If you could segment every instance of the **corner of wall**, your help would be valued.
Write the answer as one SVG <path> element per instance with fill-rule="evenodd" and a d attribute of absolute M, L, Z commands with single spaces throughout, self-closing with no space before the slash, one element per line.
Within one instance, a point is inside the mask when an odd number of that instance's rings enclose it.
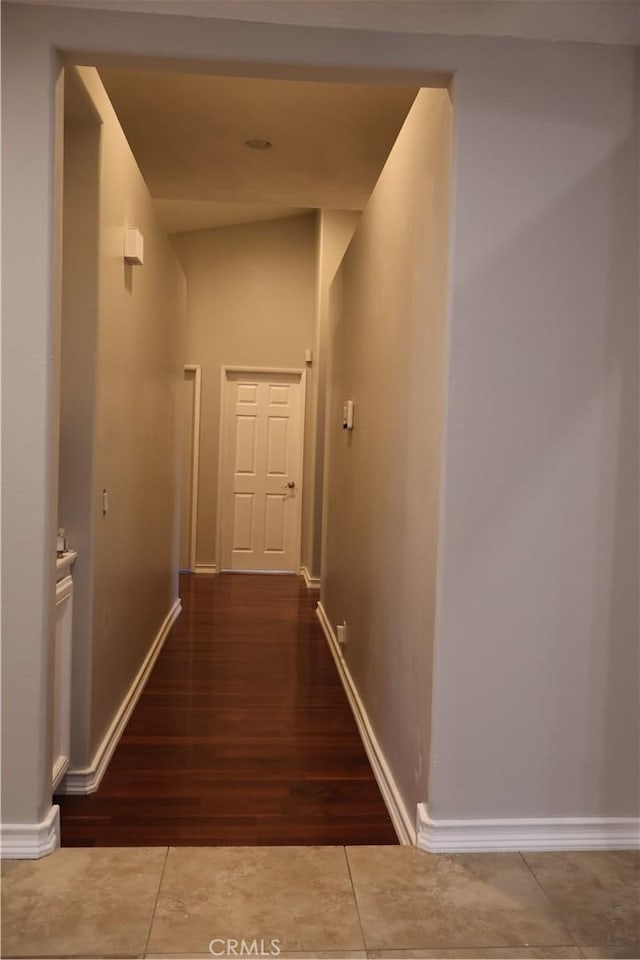
<path fill-rule="evenodd" d="M 60 845 L 60 830 L 59 807 L 53 804 L 44 818 L 39 823 L 13 823 L 1 822 L 0 827 L 0 856 L 4 859 L 40 859 L 54 852 Z"/>

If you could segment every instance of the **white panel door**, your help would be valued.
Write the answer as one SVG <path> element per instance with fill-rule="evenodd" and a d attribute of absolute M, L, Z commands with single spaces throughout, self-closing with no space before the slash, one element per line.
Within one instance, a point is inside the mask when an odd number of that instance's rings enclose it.
<path fill-rule="evenodd" d="M 300 552 L 300 485 L 302 473 L 303 390 L 300 373 L 259 373 L 227 371 L 224 387 L 225 393 L 223 409 L 222 494 L 220 499 L 222 536 L 221 551 L 221 570 L 266 572 L 298 572 Z"/>

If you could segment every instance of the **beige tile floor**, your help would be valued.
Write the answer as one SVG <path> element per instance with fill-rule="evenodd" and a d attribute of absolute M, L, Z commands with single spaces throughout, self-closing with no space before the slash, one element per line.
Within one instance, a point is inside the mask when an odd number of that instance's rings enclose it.
<path fill-rule="evenodd" d="M 2 866 L 2 956 L 40 958 L 148 957 L 165 958 L 210 957 L 209 943 L 222 958 L 229 940 L 253 942 L 268 955 L 275 940 L 283 960 L 332 960 L 362 958 L 469 960 L 473 958 L 527 960 L 587 958 L 640 960 L 640 854 L 625 852 L 431 855 L 406 847 L 263 847 L 259 848 L 122 848 L 63 849 L 40 861 L 5 861 Z"/>

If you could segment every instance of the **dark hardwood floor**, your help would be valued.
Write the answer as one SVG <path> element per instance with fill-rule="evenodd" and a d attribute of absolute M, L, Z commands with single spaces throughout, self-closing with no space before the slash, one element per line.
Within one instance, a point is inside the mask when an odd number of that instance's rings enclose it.
<path fill-rule="evenodd" d="M 316 594 L 308 591 L 299 577 L 226 574 L 215 576 L 181 575 L 182 614 L 173 627 L 96 795 L 60 797 L 62 846 L 392 844 L 398 841 L 374 778 L 327 644 L 315 615 Z"/>

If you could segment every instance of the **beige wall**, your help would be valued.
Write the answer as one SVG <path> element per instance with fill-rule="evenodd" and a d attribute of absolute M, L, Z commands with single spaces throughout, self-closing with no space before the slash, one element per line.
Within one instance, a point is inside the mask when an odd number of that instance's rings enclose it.
<path fill-rule="evenodd" d="M 418 94 L 365 211 L 337 275 L 331 329 L 327 423 L 326 537 L 321 598 L 332 625 L 346 619 L 349 637 L 344 655 L 380 744 L 409 811 L 426 795 L 430 733 L 430 701 L 435 615 L 436 563 L 442 435 L 450 154 L 452 111 L 447 91 L 423 90 Z M 342 401 L 355 400 L 354 432 L 342 430 Z"/>
<path fill-rule="evenodd" d="M 321 578 L 321 554 L 324 451 L 324 429 L 326 394 L 326 378 L 329 301 L 330 288 L 341 260 L 357 226 L 361 215 L 359 211 L 319 210 L 316 222 L 316 319 L 313 360 L 307 376 L 307 403 L 305 427 L 305 453 L 304 474 L 305 508 L 303 514 L 302 547 L 302 562 L 312 577 Z"/>
<path fill-rule="evenodd" d="M 79 455 L 81 473 L 91 472 L 91 490 L 83 489 L 84 520 L 73 519 L 82 540 L 77 573 L 93 565 L 93 615 L 74 636 L 74 664 L 83 666 L 73 679 L 75 733 L 72 768 L 87 765 L 103 738 L 172 604 L 177 598 L 177 452 L 178 444 L 177 393 L 182 378 L 185 293 L 184 276 L 168 239 L 156 221 L 151 200 L 95 69 L 85 68 L 78 72 L 101 121 L 97 352 L 94 360 L 92 344 L 85 341 L 87 362 L 95 365 L 95 378 L 86 371 L 83 383 L 68 383 L 63 362 L 63 392 L 72 395 L 75 405 L 63 404 L 62 436 L 74 435 L 76 446 L 62 445 L 60 506 L 69 508 L 71 499 L 62 487 L 68 482 L 75 489 L 74 458 Z M 145 236 L 144 266 L 125 266 L 122 255 L 124 226 L 137 226 Z M 79 577 L 77 603 L 84 604 L 92 581 Z M 70 328 L 63 347 L 65 351 L 78 326 L 78 317 L 69 314 Z M 78 406 L 84 402 L 95 410 L 95 422 L 87 411 L 78 422 Z M 108 490 L 109 512 L 102 514 L 102 489 Z M 78 703 L 90 724 L 83 732 Z M 59 520 L 74 538 L 64 510 Z M 65 287 L 83 280 L 74 275 L 65 278 Z M 87 452 L 93 445 L 93 463 L 89 466 Z M 91 323 L 92 310 L 88 308 L 84 318 Z"/>
<path fill-rule="evenodd" d="M 187 279 L 187 308 L 188 312 L 186 362 L 202 365 L 202 392 L 197 547 L 196 554 L 198 564 L 215 563 L 221 365 L 304 368 L 304 351 L 314 343 L 315 215 L 303 216 L 176 235 L 173 240 Z"/>

